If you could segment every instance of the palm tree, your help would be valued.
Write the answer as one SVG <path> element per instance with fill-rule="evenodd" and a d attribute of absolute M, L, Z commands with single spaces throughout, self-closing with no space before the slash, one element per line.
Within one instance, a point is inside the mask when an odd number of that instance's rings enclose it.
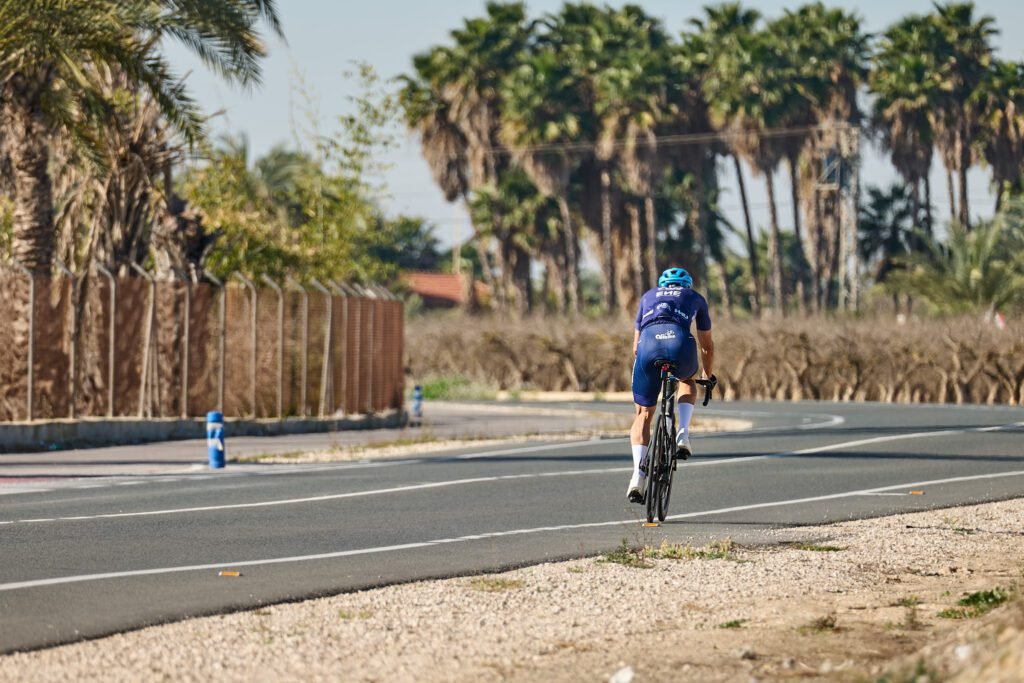
<path fill-rule="evenodd" d="M 949 174 L 957 175 L 959 196 L 957 220 L 970 230 L 970 216 L 967 192 L 967 173 L 974 160 L 974 145 L 980 133 L 980 115 L 974 95 L 984 80 L 993 60 L 992 37 L 997 34 L 992 16 L 983 16 L 975 20 L 973 2 L 936 4 L 935 10 L 928 18 L 927 40 L 943 94 L 932 114 L 932 124 L 936 134 L 936 141 Z"/>
<path fill-rule="evenodd" d="M 690 20 L 695 32 L 683 34 L 682 58 L 688 67 L 699 75 L 704 98 L 712 106 L 716 105 L 710 100 L 722 87 L 729 59 L 748 42 L 752 33 L 756 31 L 761 15 L 755 10 L 744 9 L 738 1 L 705 7 L 705 18 Z M 747 253 L 751 274 L 752 290 L 750 294 L 754 316 L 759 316 L 763 297 L 756 249 L 754 232 L 741 162 L 741 153 L 733 142 L 727 139 L 726 146 L 732 159 L 740 196 L 746 232 Z M 727 125 L 729 107 L 718 102 L 719 125 Z"/>
<path fill-rule="evenodd" d="M 198 110 L 160 52 L 160 38 L 167 37 L 182 43 L 222 76 L 248 85 L 260 81 L 259 59 L 265 54 L 255 25 L 263 19 L 279 34 L 280 29 L 273 0 L 220 0 L 202 3 L 184 3 L 162 0 L 111 3 L 105 0 L 78 0 L 72 3 L 49 0 L 30 0 L 0 4 L 0 117 L 14 176 L 14 218 L 13 255 L 33 271 L 47 272 L 54 253 L 53 187 L 48 171 L 50 151 L 47 141 L 54 132 L 70 136 L 101 163 L 101 152 L 96 151 L 112 106 L 101 75 L 104 69 L 117 70 L 151 94 L 161 113 L 189 142 L 196 142 L 203 136 L 203 124 Z"/>
<path fill-rule="evenodd" d="M 1014 202 L 1009 212 L 977 226 L 970 231 L 956 221 L 951 225 L 948 242 L 942 243 L 933 239 L 926 242 L 924 253 L 910 257 L 907 271 L 891 276 L 891 288 L 926 300 L 938 312 L 959 313 L 983 311 L 994 312 L 1024 305 L 1024 222 L 1020 203 Z"/>
<path fill-rule="evenodd" d="M 1006 195 L 1015 196 L 1022 192 L 1022 170 L 1024 166 L 1024 63 L 997 60 L 975 94 L 975 105 L 981 116 L 981 151 L 985 160 L 992 169 L 996 196 L 994 212 L 999 214 Z"/>
<path fill-rule="evenodd" d="M 796 240 L 805 255 L 801 268 L 809 266 L 813 301 L 816 308 L 822 307 L 823 282 L 822 273 L 829 260 L 820 200 L 817 190 L 823 170 L 822 163 L 826 150 L 841 148 L 842 139 L 849 127 L 860 124 L 860 112 L 857 102 L 858 91 L 867 74 L 868 36 L 862 31 L 860 17 L 842 10 L 827 8 L 817 1 L 802 7 L 796 12 L 788 12 L 769 26 L 785 55 L 799 89 L 792 111 L 787 116 L 789 126 L 803 131 L 787 137 L 787 158 L 790 171 Z M 809 222 L 806 242 L 800 232 L 800 208 Z"/>
<path fill-rule="evenodd" d="M 915 225 L 922 226 L 928 234 L 932 234 L 931 189 L 929 177 L 934 145 L 934 132 L 930 114 L 941 94 L 940 84 L 931 52 L 927 46 L 927 20 L 919 16 L 912 16 L 899 21 L 884 32 L 873 56 L 868 81 L 873 96 L 871 126 L 890 155 L 896 169 L 912 189 L 913 216 Z"/>
<path fill-rule="evenodd" d="M 883 286 L 893 271 L 901 268 L 901 264 L 912 251 L 915 241 L 913 189 L 901 184 L 893 184 L 886 190 L 876 187 L 869 187 L 865 204 L 860 207 L 858 226 L 860 255 L 864 262 L 874 264 L 874 281 Z M 894 311 L 899 312 L 899 296 L 893 291 Z"/>
<path fill-rule="evenodd" d="M 768 256 L 770 267 L 770 287 L 772 308 L 778 315 L 784 312 L 783 257 L 774 184 L 774 173 L 785 153 L 777 140 L 764 134 L 766 130 L 775 128 L 782 124 L 796 90 L 778 63 L 778 52 L 769 37 L 763 32 L 738 33 L 735 43 L 728 54 L 723 55 L 713 77 L 705 81 L 704 90 L 710 109 L 712 123 L 725 133 L 736 152 L 747 160 L 750 165 L 764 176 L 768 195 L 770 229 Z"/>
<path fill-rule="evenodd" d="M 471 200 L 471 194 L 485 187 L 494 187 L 509 166 L 510 156 L 500 136 L 504 106 L 502 84 L 510 72 L 519 66 L 533 32 L 533 24 L 527 20 L 523 3 L 491 3 L 486 6 L 486 16 L 465 21 L 462 27 L 451 32 L 453 45 L 435 48 L 414 58 L 414 75 L 403 77 L 404 84 L 400 96 L 407 125 L 419 134 L 424 155 L 448 201 Z M 485 234 L 477 234 L 478 253 L 483 261 L 486 257 Z M 489 263 L 482 262 L 485 277 L 492 286 Z"/>
<path fill-rule="evenodd" d="M 579 16 L 576 10 L 586 10 L 586 6 L 566 5 L 561 14 L 546 18 L 546 28 L 529 56 L 504 82 L 503 97 L 506 106 L 503 119 L 502 138 L 511 150 L 512 156 L 539 190 L 557 201 L 561 216 L 565 268 L 562 278 L 566 295 L 565 308 L 573 313 L 582 310 L 579 290 L 578 233 L 574 213 L 570 207 L 571 176 L 582 160 L 570 147 L 596 138 L 597 126 L 587 99 L 588 93 L 581 85 L 573 32 Z"/>

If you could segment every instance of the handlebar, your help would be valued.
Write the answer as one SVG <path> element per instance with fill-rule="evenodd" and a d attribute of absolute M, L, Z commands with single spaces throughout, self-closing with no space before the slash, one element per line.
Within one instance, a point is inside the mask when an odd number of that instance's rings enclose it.
<path fill-rule="evenodd" d="M 704 398 L 701 406 L 707 406 L 711 400 L 714 389 L 717 385 L 717 378 L 713 375 L 707 379 L 696 379 L 695 382 L 704 387 Z"/>
<path fill-rule="evenodd" d="M 695 383 L 704 387 L 704 397 L 702 405 L 706 407 L 711 400 L 713 392 L 718 382 L 717 377 L 713 374 L 708 379 L 694 379 Z M 660 368 L 663 374 L 663 378 L 667 378 L 676 382 L 683 381 L 673 375 L 668 364 L 663 364 Z"/>

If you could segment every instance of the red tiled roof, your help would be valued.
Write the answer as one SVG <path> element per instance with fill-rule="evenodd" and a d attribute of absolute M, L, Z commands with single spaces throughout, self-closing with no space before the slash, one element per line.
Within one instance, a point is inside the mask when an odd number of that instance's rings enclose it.
<path fill-rule="evenodd" d="M 411 291 L 420 296 L 424 301 L 439 302 L 446 302 L 456 305 L 463 305 L 466 301 L 467 290 L 464 276 L 459 274 L 424 272 L 408 272 L 404 277 Z"/>

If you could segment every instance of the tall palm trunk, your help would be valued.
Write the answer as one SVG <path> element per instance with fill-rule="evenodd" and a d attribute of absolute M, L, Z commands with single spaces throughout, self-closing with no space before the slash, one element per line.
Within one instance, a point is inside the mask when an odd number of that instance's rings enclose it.
<path fill-rule="evenodd" d="M 48 168 L 50 153 L 47 141 L 47 127 L 33 93 L 38 84 L 29 83 L 25 77 L 17 76 L 9 81 L 2 95 L 2 114 L 13 176 L 14 206 L 12 245 L 12 255 L 32 272 L 49 273 L 54 254 L 55 236 L 52 183 Z"/>
<path fill-rule="evenodd" d="M 601 218 L 602 250 L 605 272 L 602 281 L 602 292 L 604 309 L 606 314 L 610 314 L 618 307 L 618 291 L 616 265 L 613 253 L 612 232 L 611 187 L 610 171 L 606 168 L 602 168 L 600 176 L 601 180 Z"/>
<path fill-rule="evenodd" d="M 827 238 L 822 207 L 822 200 L 816 191 L 813 196 L 813 212 L 816 236 L 813 244 L 812 265 L 812 289 L 813 309 L 815 313 L 819 313 L 826 307 L 825 296 L 825 289 L 823 282 L 827 276 L 828 269 L 825 260 Z"/>
<path fill-rule="evenodd" d="M 959 215 L 960 221 L 966 231 L 970 231 L 970 227 L 969 200 L 967 194 L 967 175 L 970 165 L 970 148 L 967 142 L 965 135 L 961 133 L 959 145 L 958 171 L 959 189 Z"/>
<path fill-rule="evenodd" d="M 732 155 L 740 194 L 745 223 L 747 242 L 748 256 L 752 281 L 751 304 L 753 315 L 759 318 L 761 311 L 762 293 L 759 269 L 750 211 L 740 159 L 737 155 Z"/>
<path fill-rule="evenodd" d="M 510 284 L 511 288 L 512 310 L 517 316 L 521 317 L 528 314 L 532 308 L 532 296 L 530 278 L 530 254 L 526 251 L 513 245 L 510 250 L 510 256 L 511 262 L 510 266 L 511 272 Z"/>
<path fill-rule="evenodd" d="M 716 259 L 716 268 L 719 281 L 719 286 L 722 292 L 721 310 L 722 314 L 725 319 L 732 319 L 732 310 L 733 304 L 731 287 L 723 259 Z"/>
<path fill-rule="evenodd" d="M 800 213 L 801 208 L 799 186 L 799 170 L 797 158 L 793 156 L 787 159 L 790 173 L 791 191 L 791 199 L 795 239 L 797 247 L 797 270 L 795 274 L 797 299 L 800 315 L 806 315 L 806 291 L 805 284 L 807 277 L 808 265 L 808 258 L 805 250 Z"/>
<path fill-rule="evenodd" d="M 773 312 L 777 315 L 784 315 L 783 284 L 781 242 L 774 188 L 773 169 L 768 169 L 765 173 L 766 184 L 767 188 L 771 230 L 768 253 L 771 269 L 771 292 Z"/>
<path fill-rule="evenodd" d="M 921 192 L 921 179 L 917 177 L 911 185 L 911 200 L 912 222 L 912 227 L 915 228 L 921 227 L 921 200 L 920 196 Z"/>
<path fill-rule="evenodd" d="M 567 198 L 564 193 L 558 196 L 558 202 L 561 214 L 565 241 L 565 281 L 568 310 L 572 313 L 580 313 L 581 309 L 579 286 L 576 236 L 572 221 L 572 217 Z"/>
<path fill-rule="evenodd" d="M 657 263 L 657 256 L 656 221 L 654 201 L 650 193 L 645 198 L 644 202 L 645 206 L 645 215 L 647 231 L 647 249 L 648 287 L 656 287 L 659 275 Z"/>
<path fill-rule="evenodd" d="M 643 283 L 642 235 L 641 231 L 639 211 L 635 204 L 631 201 L 626 204 L 626 208 L 629 218 L 631 233 L 633 284 L 633 300 L 639 300 L 645 290 Z"/>
<path fill-rule="evenodd" d="M 954 222 L 957 220 L 957 212 L 953 178 L 953 174 L 951 169 L 947 166 L 946 171 L 946 180 L 949 203 L 950 211 L 950 220 Z"/>
<path fill-rule="evenodd" d="M 924 199 L 925 229 L 928 236 L 933 236 L 932 197 L 930 178 L 926 172 L 923 180 L 924 186 Z"/>

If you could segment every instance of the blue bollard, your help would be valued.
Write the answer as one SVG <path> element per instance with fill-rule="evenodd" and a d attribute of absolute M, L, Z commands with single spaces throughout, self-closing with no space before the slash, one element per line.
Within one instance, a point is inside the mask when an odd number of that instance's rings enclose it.
<path fill-rule="evenodd" d="M 207 413 L 207 439 L 209 466 L 212 468 L 223 468 L 225 465 L 225 454 L 224 423 L 222 413 L 218 411 L 211 411 Z"/>
<path fill-rule="evenodd" d="M 423 415 L 423 393 L 422 386 L 418 384 L 414 386 L 413 393 L 412 412 L 413 416 L 416 420 L 420 420 Z"/>

